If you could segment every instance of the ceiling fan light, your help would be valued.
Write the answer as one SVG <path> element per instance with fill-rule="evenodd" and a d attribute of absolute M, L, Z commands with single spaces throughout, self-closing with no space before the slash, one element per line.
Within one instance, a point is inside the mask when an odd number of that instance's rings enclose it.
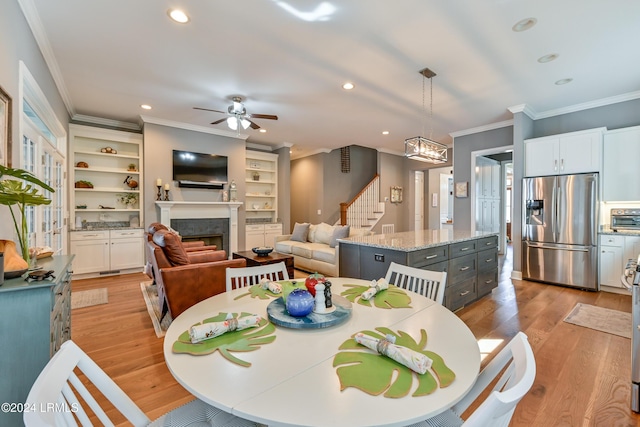
<path fill-rule="evenodd" d="M 233 130 L 237 130 L 238 128 L 238 122 L 236 118 L 237 117 L 228 117 L 226 121 L 229 128 Z"/>
<path fill-rule="evenodd" d="M 247 129 L 250 126 L 251 122 L 246 119 L 243 118 L 240 122 L 243 129 Z"/>

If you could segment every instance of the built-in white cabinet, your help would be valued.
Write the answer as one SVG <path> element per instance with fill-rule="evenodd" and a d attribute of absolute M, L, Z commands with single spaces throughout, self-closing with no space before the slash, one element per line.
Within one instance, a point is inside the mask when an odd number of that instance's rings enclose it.
<path fill-rule="evenodd" d="M 640 159 L 640 126 L 632 127 L 608 131 L 604 134 L 603 155 L 603 171 L 601 179 L 603 201 L 640 201 L 640 184 L 640 170 L 632 159 Z"/>
<path fill-rule="evenodd" d="M 74 275 L 105 274 L 103 273 L 117 274 L 126 270 L 141 269 L 144 264 L 144 234 L 142 229 L 126 229 L 116 230 L 105 230 L 75 231 L 70 233 L 70 239 L 71 253 L 75 255 L 74 268 Z"/>
<path fill-rule="evenodd" d="M 247 224 L 245 227 L 245 246 L 247 251 L 255 247 L 265 246 L 274 247 L 275 243 L 275 237 L 281 235 L 282 235 L 282 224 L 277 223 L 273 224 Z"/>
<path fill-rule="evenodd" d="M 143 217 L 142 202 L 143 198 L 142 177 L 142 134 L 70 124 L 70 180 L 70 228 L 76 230 L 83 229 L 101 222 L 105 227 L 109 224 L 122 226 L 127 225 L 132 221 L 143 225 Z M 131 202 L 127 204 L 122 202 L 127 199 Z M 138 185 L 132 188 L 134 180 Z"/>
<path fill-rule="evenodd" d="M 499 232 L 500 228 L 501 182 L 500 176 L 501 172 L 501 166 L 498 161 L 480 156 L 476 158 L 475 187 L 476 190 L 475 195 L 476 204 L 475 213 L 475 231 Z"/>
<path fill-rule="evenodd" d="M 277 210 L 278 154 L 260 152 L 247 150 L 246 154 L 245 177 L 245 197 L 246 219 L 248 223 L 257 222 L 276 222 L 278 217 Z"/>
<path fill-rule="evenodd" d="M 597 128 L 588 130 L 525 140 L 524 142 L 525 154 L 525 177 L 596 172 L 601 172 L 603 132 L 606 128 Z"/>
<path fill-rule="evenodd" d="M 629 259 L 637 259 L 640 254 L 640 236 L 620 235 L 602 234 L 600 237 L 600 252 L 599 256 L 600 266 L 600 284 L 603 285 L 618 288 L 624 288 L 621 282 L 621 278 L 625 267 Z"/>

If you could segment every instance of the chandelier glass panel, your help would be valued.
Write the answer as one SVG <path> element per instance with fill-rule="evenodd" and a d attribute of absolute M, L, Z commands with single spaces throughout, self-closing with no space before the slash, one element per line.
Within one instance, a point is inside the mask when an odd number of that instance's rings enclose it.
<path fill-rule="evenodd" d="M 429 138 L 421 136 L 412 137 L 405 140 L 405 157 L 417 160 L 433 163 L 447 163 L 447 146 L 437 142 L 432 139 L 433 127 L 433 84 L 432 79 L 436 74 L 428 68 L 426 68 L 418 72 L 423 76 L 422 92 L 423 96 L 422 100 L 423 104 L 423 124 L 422 132 L 424 135 L 424 116 L 426 116 L 425 99 L 425 79 L 430 79 L 430 131 Z"/>

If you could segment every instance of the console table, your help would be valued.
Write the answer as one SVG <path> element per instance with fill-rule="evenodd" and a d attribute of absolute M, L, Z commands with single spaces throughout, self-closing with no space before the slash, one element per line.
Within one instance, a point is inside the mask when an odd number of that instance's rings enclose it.
<path fill-rule="evenodd" d="M 55 279 L 28 282 L 22 277 L 6 280 L 0 287 L 0 341 L 5 345 L 0 357 L 0 403 L 24 403 L 28 393 L 35 380 L 49 360 L 57 351 L 63 342 L 71 338 L 71 265 L 74 255 L 56 256 L 39 260 L 37 264 L 45 270 L 54 270 Z M 0 412 L 0 426 L 24 426 L 21 412 Z"/>

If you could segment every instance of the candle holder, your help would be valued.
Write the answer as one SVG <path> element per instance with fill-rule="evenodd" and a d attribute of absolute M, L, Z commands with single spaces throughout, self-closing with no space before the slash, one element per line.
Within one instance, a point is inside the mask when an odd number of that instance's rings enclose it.
<path fill-rule="evenodd" d="M 162 201 L 162 187 L 161 185 L 157 185 L 157 194 L 156 201 Z"/>
<path fill-rule="evenodd" d="M 164 196 L 163 201 L 169 201 L 169 191 L 170 190 L 166 189 L 164 191 Z"/>

